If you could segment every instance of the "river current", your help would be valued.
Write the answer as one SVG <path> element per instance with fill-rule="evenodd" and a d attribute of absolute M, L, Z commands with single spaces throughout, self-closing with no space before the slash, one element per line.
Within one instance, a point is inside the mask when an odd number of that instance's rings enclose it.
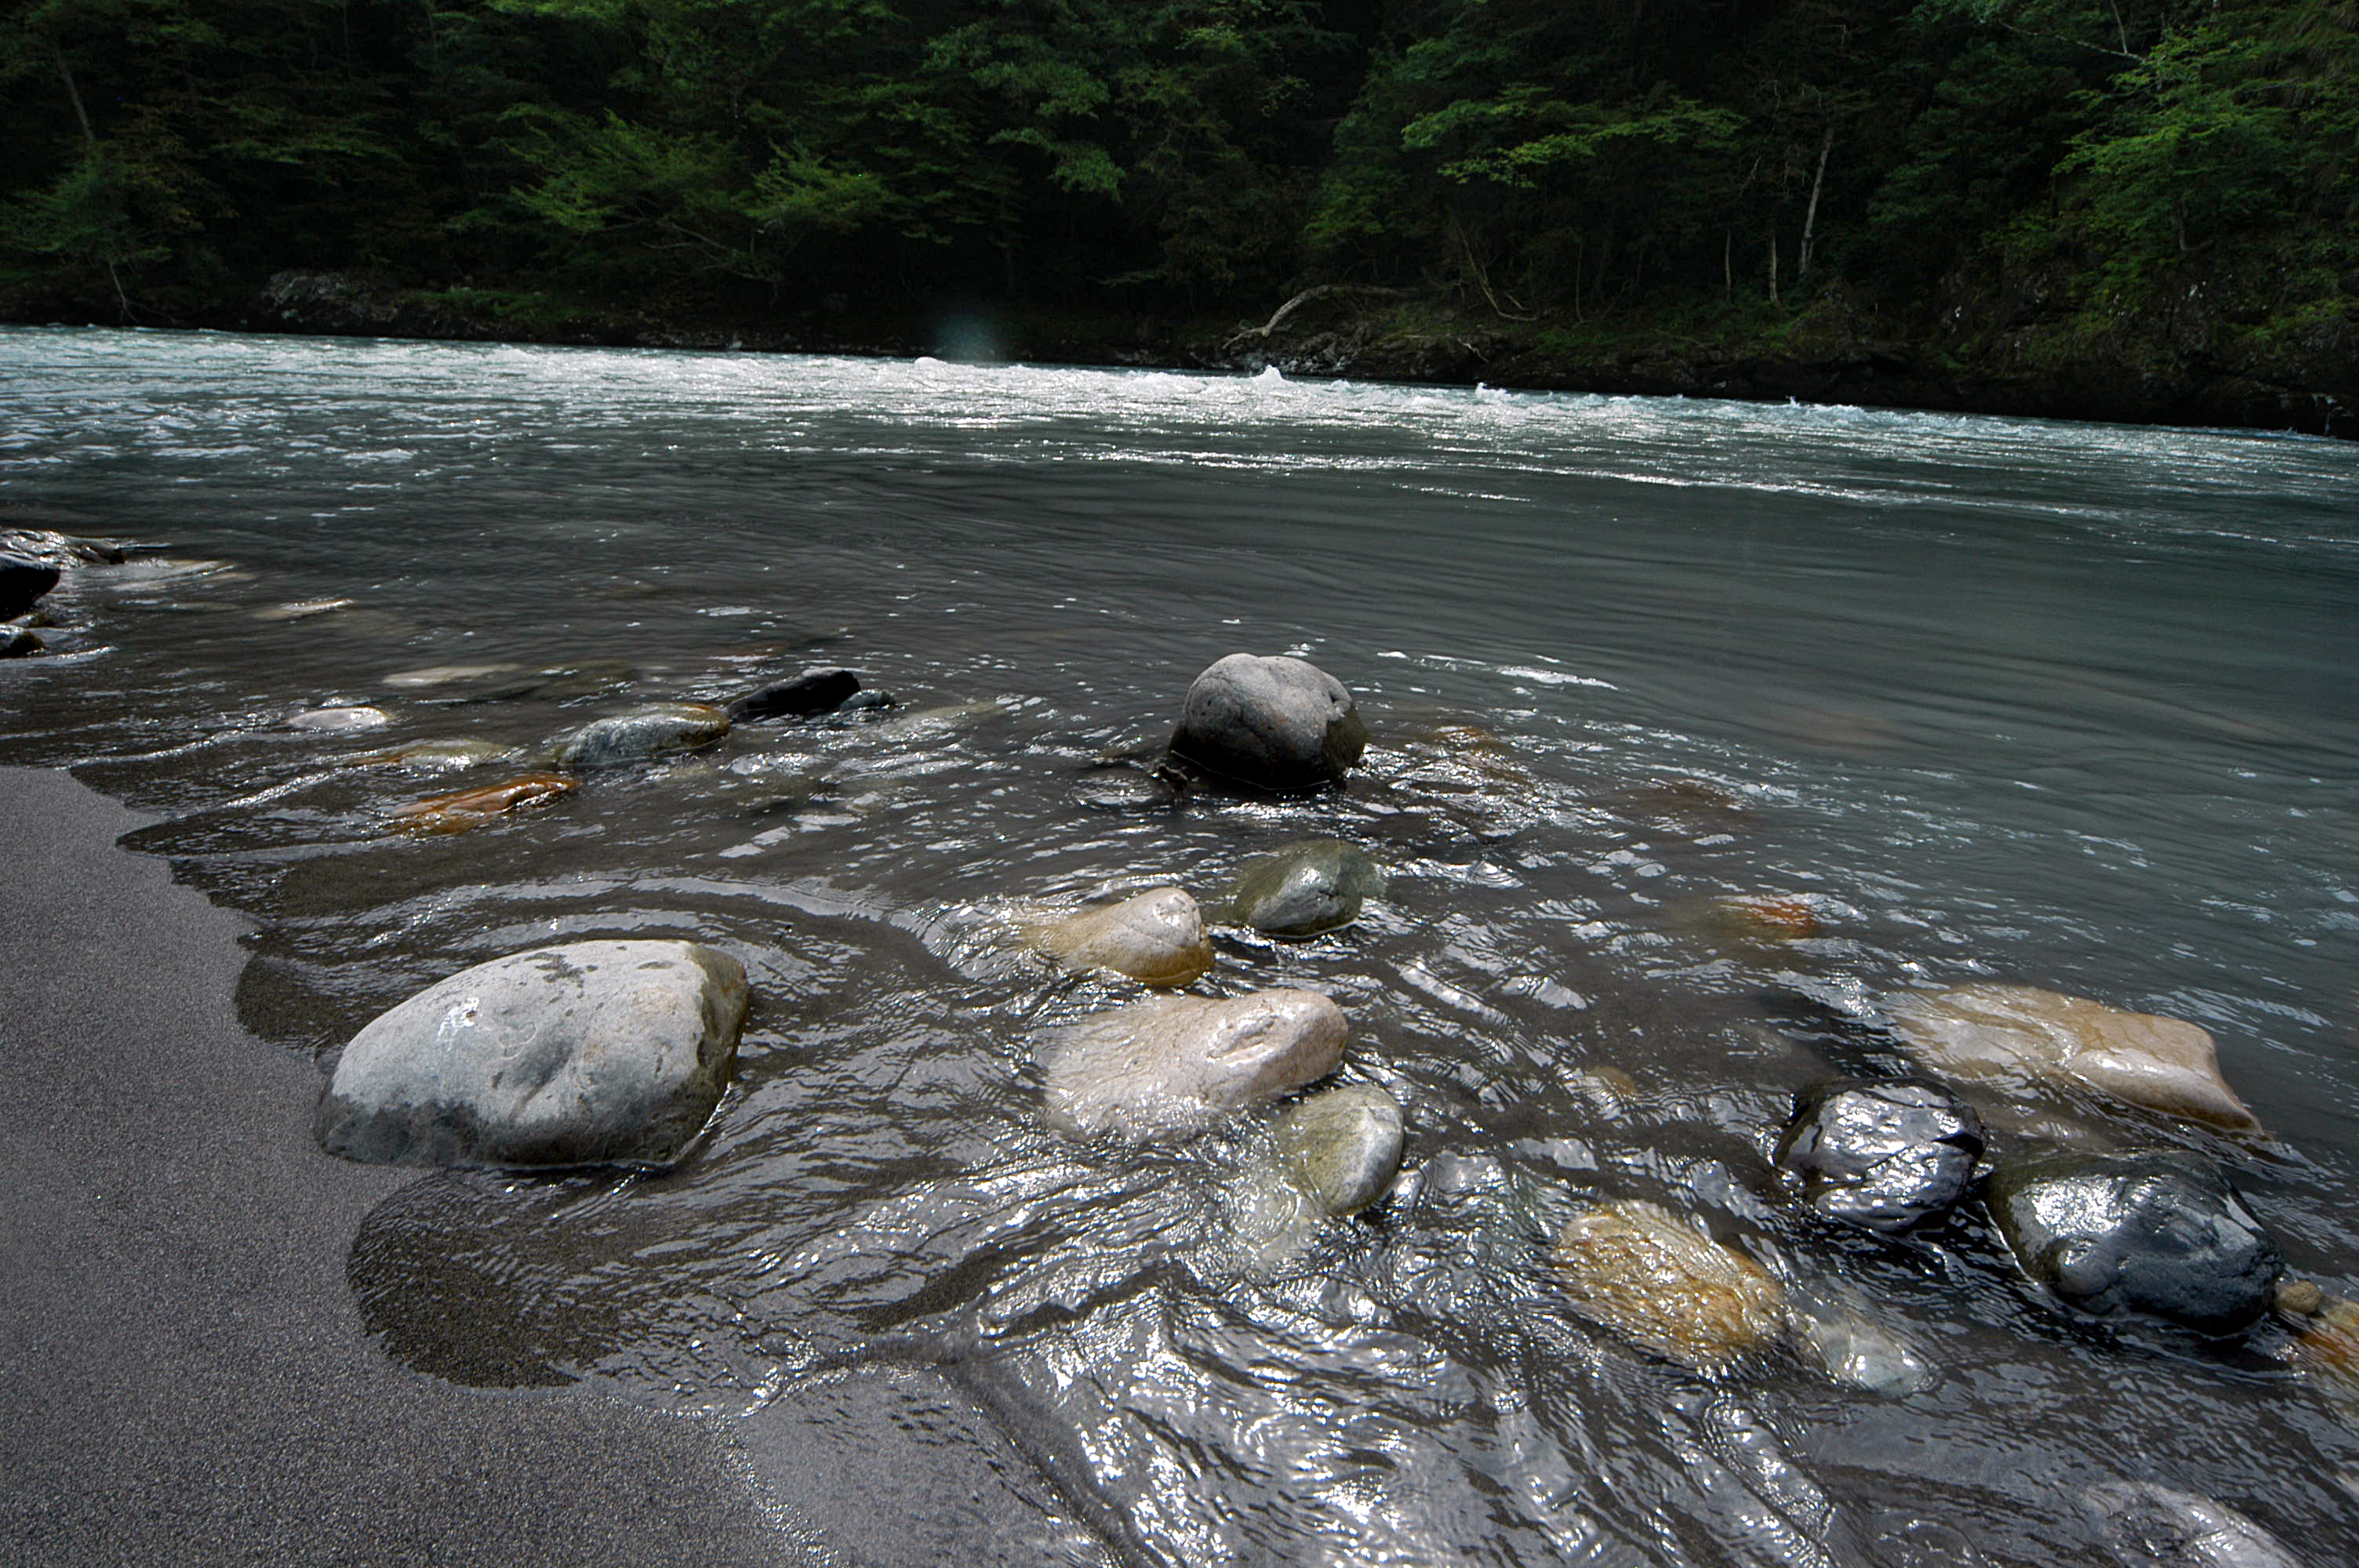
<path fill-rule="evenodd" d="M 2188 1145 L 2221 1159 L 2303 1278 L 2359 1292 L 2359 445 L 1909 413 L 1014 366 L 78 330 L 0 330 L 0 518 L 130 541 L 129 565 L 78 570 L 49 599 L 49 654 L 0 665 L 0 762 L 58 766 L 158 819 L 129 840 L 255 924 L 239 1010 L 264 1040 L 319 1054 L 409 992 L 475 961 L 576 936 L 690 935 L 741 957 L 756 993 L 734 1087 L 689 1158 L 657 1176 L 422 1175 L 370 1217 L 350 1258 L 359 1309 L 396 1361 L 483 1387 L 587 1384 L 651 1405 L 752 1422 L 780 1409 L 855 1450 L 886 1422 L 1038 1519 L 1013 1562 L 2022 1566 L 2099 1560 L 2089 1487 L 2154 1481 L 2241 1509 L 2321 1567 L 2359 1559 L 2359 1417 L 2258 1336 L 2238 1348 L 2074 1322 L 2035 1297 L 1973 1214 L 1918 1247 L 1832 1237 L 1770 1199 L 1767 1151 L 1798 1089 L 1831 1075 L 1827 1019 L 1869 1020 L 1906 988 L 2016 980 L 2201 1023 L 2270 1138 L 2244 1143 L 2071 1107 L 2089 1143 Z M 1125 980 L 1057 974 L 1016 940 L 1020 915 L 1174 881 L 1209 901 L 1250 856 L 1311 836 L 1352 839 L 1391 873 L 1360 925 L 1300 945 L 1223 932 L 1207 992 L 1306 985 L 1345 1005 L 1348 1077 L 1387 1086 L 1408 1109 L 1404 1174 L 1371 1215 L 1274 1238 L 1256 1222 L 1258 1121 L 1142 1151 L 1064 1140 L 1044 1126 L 1035 1048 L 1047 1031 L 1137 995 Z M 1845 1386 L 1790 1351 L 1708 1380 L 1584 1325 L 1549 1279 L 1546 1245 L 1580 1199 L 1653 1198 L 1912 1347 L 1931 1380 L 1900 1398 Z M 889 716 L 757 728 L 468 835 L 388 833 L 393 807 L 496 773 L 425 776 L 354 759 L 429 738 L 533 747 L 592 717 L 653 700 L 712 700 L 825 663 L 898 699 Z M 1305 655 L 1353 688 L 1374 740 L 1350 788 L 1295 805 L 1194 799 L 1169 814 L 1100 810 L 1104 764 L 1154 755 L 1194 674 L 1232 651 Z M 339 704 L 375 704 L 392 724 L 352 734 L 288 722 Z M 1730 917 L 1744 897 L 1810 914 L 1779 931 Z M 852 1370 L 882 1368 L 891 1389 L 828 1403 Z"/>

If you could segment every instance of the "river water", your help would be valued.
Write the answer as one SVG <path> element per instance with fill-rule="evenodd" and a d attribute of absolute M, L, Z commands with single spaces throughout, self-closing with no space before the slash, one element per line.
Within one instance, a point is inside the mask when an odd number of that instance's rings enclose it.
<path fill-rule="evenodd" d="M 361 1313 L 397 1361 L 473 1385 L 589 1383 L 655 1406 L 747 1418 L 790 1406 L 855 1448 L 882 1420 L 984 1468 L 1040 1519 L 1037 1560 L 1186 1563 L 2037 1564 L 2095 1560 L 2088 1487 L 2150 1480 L 2232 1503 L 2325 1564 L 2359 1560 L 2359 1436 L 2339 1400 L 2269 1353 L 2071 1323 L 2033 1298 L 1972 1215 L 1915 1249 L 1833 1238 L 1768 1199 L 1766 1150 L 1796 1090 L 1829 1074 L 1829 1018 L 1866 1018 L 1905 987 L 2017 980 L 2200 1022 L 2273 1141 L 2248 1145 L 2070 1107 L 2076 1141 L 2192 1145 L 2223 1159 L 2301 1274 L 2359 1293 L 2359 447 L 2305 439 L 1868 411 L 1008 366 L 124 332 L 0 330 L 0 524 L 42 522 L 151 546 L 53 593 L 50 655 L 0 666 L 0 762 L 58 766 L 162 819 L 131 841 L 257 924 L 240 1011 L 264 1039 L 318 1054 L 409 992 L 473 961 L 572 936 L 694 935 L 743 958 L 756 993 L 734 1087 L 691 1157 L 658 1177 L 422 1176 L 370 1217 L 350 1262 Z M 1409 1109 L 1405 1174 L 1371 1216 L 1273 1240 L 1256 1229 L 1255 1124 L 1145 1152 L 1065 1141 L 1042 1126 L 1035 1044 L 1136 988 L 1051 973 L 1011 936 L 1018 914 L 1174 881 L 1207 899 L 1253 853 L 1318 835 L 1355 840 L 1392 873 L 1361 925 L 1300 946 L 1224 934 L 1209 991 L 1304 984 L 1346 1005 L 1349 1077 L 1386 1084 Z M 1793 1352 L 1704 1380 L 1585 1326 L 1548 1277 L 1546 1242 L 1580 1198 L 1656 1198 L 1914 1348 L 1933 1381 L 1904 1398 L 1844 1387 Z M 393 806 L 498 771 L 428 777 L 352 759 L 409 741 L 469 737 L 522 748 L 639 701 L 716 698 L 823 662 L 897 696 L 890 718 L 761 728 L 471 835 L 389 834 Z M 1307 655 L 1353 689 L 1375 740 L 1351 788 L 1320 801 L 1110 813 L 1090 800 L 1106 762 L 1152 756 L 1196 671 L 1233 650 Z M 1788 941 L 1731 925 L 1733 895 L 1806 905 L 1819 931 Z M 362 702 L 393 719 L 364 734 L 291 726 L 303 710 Z M 859 1368 L 901 1368 L 893 1407 L 825 1396 Z"/>

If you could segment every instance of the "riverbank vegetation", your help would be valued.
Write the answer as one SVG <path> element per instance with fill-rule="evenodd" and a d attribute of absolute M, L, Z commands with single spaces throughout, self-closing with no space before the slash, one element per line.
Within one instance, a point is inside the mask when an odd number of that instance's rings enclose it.
<path fill-rule="evenodd" d="M 2318 427 L 2359 400 L 2359 3 L 2341 0 L 33 0 L 0 26 L 0 123 L 13 155 L 0 178 L 0 312 L 16 319 L 336 326 L 476 335 L 902 345 L 953 310 L 1001 322 L 1018 348 L 1214 363 L 1258 356 L 1303 368 L 1670 390 L 1875 395 L 1901 402 L 2235 417 Z"/>

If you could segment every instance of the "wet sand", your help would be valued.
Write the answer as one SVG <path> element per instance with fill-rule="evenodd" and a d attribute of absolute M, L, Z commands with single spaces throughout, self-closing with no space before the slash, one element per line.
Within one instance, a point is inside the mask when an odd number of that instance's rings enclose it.
<path fill-rule="evenodd" d="M 231 1009 L 243 923 L 169 879 L 165 863 L 114 846 L 141 819 L 61 773 L 0 768 L 0 841 L 12 846 L 10 874 L 0 884 L 0 1100 L 10 1111 L 0 1159 L 0 1563 L 50 1568 L 84 1564 L 760 1564 L 813 1561 L 756 1477 L 730 1422 L 693 1421 L 574 1391 L 510 1394 L 463 1390 L 396 1368 L 364 1337 L 343 1279 L 347 1247 L 364 1212 L 416 1173 L 353 1166 L 321 1154 L 309 1134 L 317 1071 L 245 1033 Z"/>

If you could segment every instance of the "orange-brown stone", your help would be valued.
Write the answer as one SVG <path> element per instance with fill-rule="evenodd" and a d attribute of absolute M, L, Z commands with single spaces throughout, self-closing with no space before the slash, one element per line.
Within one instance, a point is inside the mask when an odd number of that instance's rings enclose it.
<path fill-rule="evenodd" d="M 393 814 L 395 827 L 422 834 L 457 833 L 484 826 L 514 810 L 542 805 L 579 788 L 578 781 L 564 774 L 533 772 L 495 784 L 429 797 L 396 808 Z"/>

